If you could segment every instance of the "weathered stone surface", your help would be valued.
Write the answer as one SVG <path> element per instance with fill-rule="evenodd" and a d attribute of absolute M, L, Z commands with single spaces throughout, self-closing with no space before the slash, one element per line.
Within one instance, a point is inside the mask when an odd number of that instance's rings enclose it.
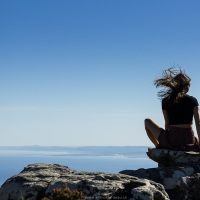
<path fill-rule="evenodd" d="M 191 167 L 157 167 L 159 168 L 146 169 L 130 170 L 126 170 L 119 172 L 121 173 L 140 178 L 144 178 L 155 181 L 155 182 L 160 183 L 163 185 L 171 200 L 187 200 L 186 196 L 187 197 L 191 186 L 188 183 L 188 177 L 192 177 L 194 173 L 194 169 Z M 192 197 L 196 196 L 196 192 L 191 194 Z"/>
<path fill-rule="evenodd" d="M 190 176 L 194 174 L 194 169 L 191 167 L 160 167 L 156 168 L 147 169 L 129 170 L 124 170 L 119 173 L 124 174 L 140 178 L 143 178 L 155 181 L 155 182 L 160 183 L 164 186 L 167 190 L 176 188 L 179 183 L 181 178 L 183 177 Z"/>
<path fill-rule="evenodd" d="M 149 148 L 147 154 L 149 157 L 149 158 L 158 163 L 158 166 L 183 166 L 187 165 L 192 166 L 196 166 L 200 165 L 200 152 L 194 152 L 178 151 L 174 151 L 165 149 L 161 149 Z"/>
<path fill-rule="evenodd" d="M 158 163 L 158 168 L 145 169 L 131 170 L 124 170 L 120 172 L 120 173 L 140 178 L 143 178 L 151 180 L 161 184 L 164 186 L 171 200 L 192 200 L 199 199 L 200 193 L 200 173 L 199 175 L 200 169 L 200 156 L 199 152 L 195 152 L 173 151 L 165 149 L 149 149 L 147 153 L 149 157 L 153 160 Z"/>
<path fill-rule="evenodd" d="M 200 174 L 198 173 L 197 173 L 192 176 L 183 177 L 182 180 L 180 190 L 181 194 L 182 192 L 182 196 L 183 198 L 181 199 L 194 200 L 199 200 L 200 198 Z"/>
<path fill-rule="evenodd" d="M 168 200 L 169 198 L 162 185 L 158 183 L 146 179 L 142 179 L 122 174 L 118 174 L 98 172 L 78 172 L 68 168 L 64 166 L 53 164 L 32 164 L 25 167 L 23 171 L 17 175 L 12 177 L 5 182 L 0 189 L 0 200 L 19 200 L 23 197 L 24 199 L 35 200 L 41 200 L 41 197 L 52 192 L 53 188 L 61 187 L 65 183 L 71 189 L 76 189 L 83 192 L 86 198 L 107 199 L 121 199 L 144 200 L 149 200 L 153 199 L 162 200 Z"/>

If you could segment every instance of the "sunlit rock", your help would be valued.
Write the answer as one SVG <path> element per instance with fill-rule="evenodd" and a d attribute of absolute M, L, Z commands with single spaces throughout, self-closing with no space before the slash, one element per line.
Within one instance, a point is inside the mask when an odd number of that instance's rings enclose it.
<path fill-rule="evenodd" d="M 63 186 L 64 183 L 72 190 L 82 191 L 87 199 L 115 199 L 150 200 L 152 199 L 167 200 L 169 199 L 168 195 L 165 191 L 164 187 L 160 184 L 153 181 L 130 176 L 121 174 L 108 173 L 98 172 L 79 172 L 68 168 L 64 166 L 53 164 L 32 164 L 25 167 L 23 171 L 17 175 L 13 176 L 4 183 L 0 189 L 0 200 L 6 200 L 10 199 L 19 200 L 22 198 L 30 200 L 41 200 L 44 195 L 50 195 L 54 188 L 58 188 Z"/>

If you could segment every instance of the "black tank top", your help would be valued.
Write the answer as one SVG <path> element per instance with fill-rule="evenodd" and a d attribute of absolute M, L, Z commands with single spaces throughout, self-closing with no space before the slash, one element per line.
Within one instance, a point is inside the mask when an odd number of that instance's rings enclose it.
<path fill-rule="evenodd" d="M 172 102 L 165 98 L 162 101 L 162 109 L 165 110 L 166 110 L 168 116 L 169 124 L 169 125 L 184 124 L 192 124 L 193 118 L 193 111 L 194 107 L 199 106 L 197 99 L 192 96 L 186 95 L 185 95 L 177 102 Z"/>

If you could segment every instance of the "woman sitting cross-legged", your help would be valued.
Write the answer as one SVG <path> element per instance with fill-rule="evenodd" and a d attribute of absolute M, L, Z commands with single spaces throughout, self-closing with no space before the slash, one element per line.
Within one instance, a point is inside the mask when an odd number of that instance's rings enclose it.
<path fill-rule="evenodd" d="M 191 79 L 180 69 L 175 71 L 174 67 L 163 71 L 163 77 L 155 80 L 156 87 L 164 87 L 164 90 L 159 91 L 158 95 L 162 100 L 162 109 L 164 117 L 165 123 L 165 129 L 161 128 L 154 122 L 150 119 L 145 119 L 145 128 L 148 136 L 157 148 L 164 148 L 173 150 L 190 151 L 199 151 L 199 144 L 197 139 L 194 135 L 194 132 L 192 127 L 193 117 L 194 116 L 198 136 L 200 139 L 200 118 L 198 101 L 195 97 L 187 95 L 188 90 L 189 91 Z"/>

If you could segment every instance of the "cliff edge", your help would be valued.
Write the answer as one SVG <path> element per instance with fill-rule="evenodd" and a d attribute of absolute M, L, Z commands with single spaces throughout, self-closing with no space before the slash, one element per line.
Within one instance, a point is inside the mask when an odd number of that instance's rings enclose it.
<path fill-rule="evenodd" d="M 200 152 L 194 152 L 174 151 L 163 149 L 148 149 L 147 156 L 159 164 L 157 168 L 130 170 L 124 170 L 118 173 L 90 172 L 83 172 L 76 171 L 67 167 L 56 164 L 31 164 L 27 166 L 18 174 L 8 179 L 0 188 L 0 200 L 40 200 L 45 196 L 50 196 L 55 188 L 60 188 L 66 185 L 71 190 L 77 190 L 82 192 L 86 199 L 102 199 L 147 200 L 195 200 L 199 199 L 200 193 Z"/>
<path fill-rule="evenodd" d="M 132 199 L 139 200 L 143 199 L 148 200 L 152 199 L 167 200 L 169 199 L 164 187 L 160 184 L 150 180 L 133 177 L 128 175 L 120 174 L 97 172 L 79 172 L 68 168 L 68 167 L 55 164 L 31 164 L 24 168 L 25 169 L 18 174 L 10 178 L 4 183 L 0 189 L 0 200 L 19 200 L 23 199 L 30 200 L 41 200 L 45 196 L 47 196 L 51 194 L 54 188 L 58 188 L 63 186 L 64 184 L 72 190 L 82 191 L 86 199 Z"/>
<path fill-rule="evenodd" d="M 175 151 L 165 149 L 161 149 L 149 148 L 147 154 L 149 158 L 158 163 L 158 167 L 149 169 L 128 170 L 124 170 L 119 173 L 141 178 L 143 178 L 154 181 L 163 185 L 171 200 L 198 200 L 200 196 L 200 152 Z"/>

